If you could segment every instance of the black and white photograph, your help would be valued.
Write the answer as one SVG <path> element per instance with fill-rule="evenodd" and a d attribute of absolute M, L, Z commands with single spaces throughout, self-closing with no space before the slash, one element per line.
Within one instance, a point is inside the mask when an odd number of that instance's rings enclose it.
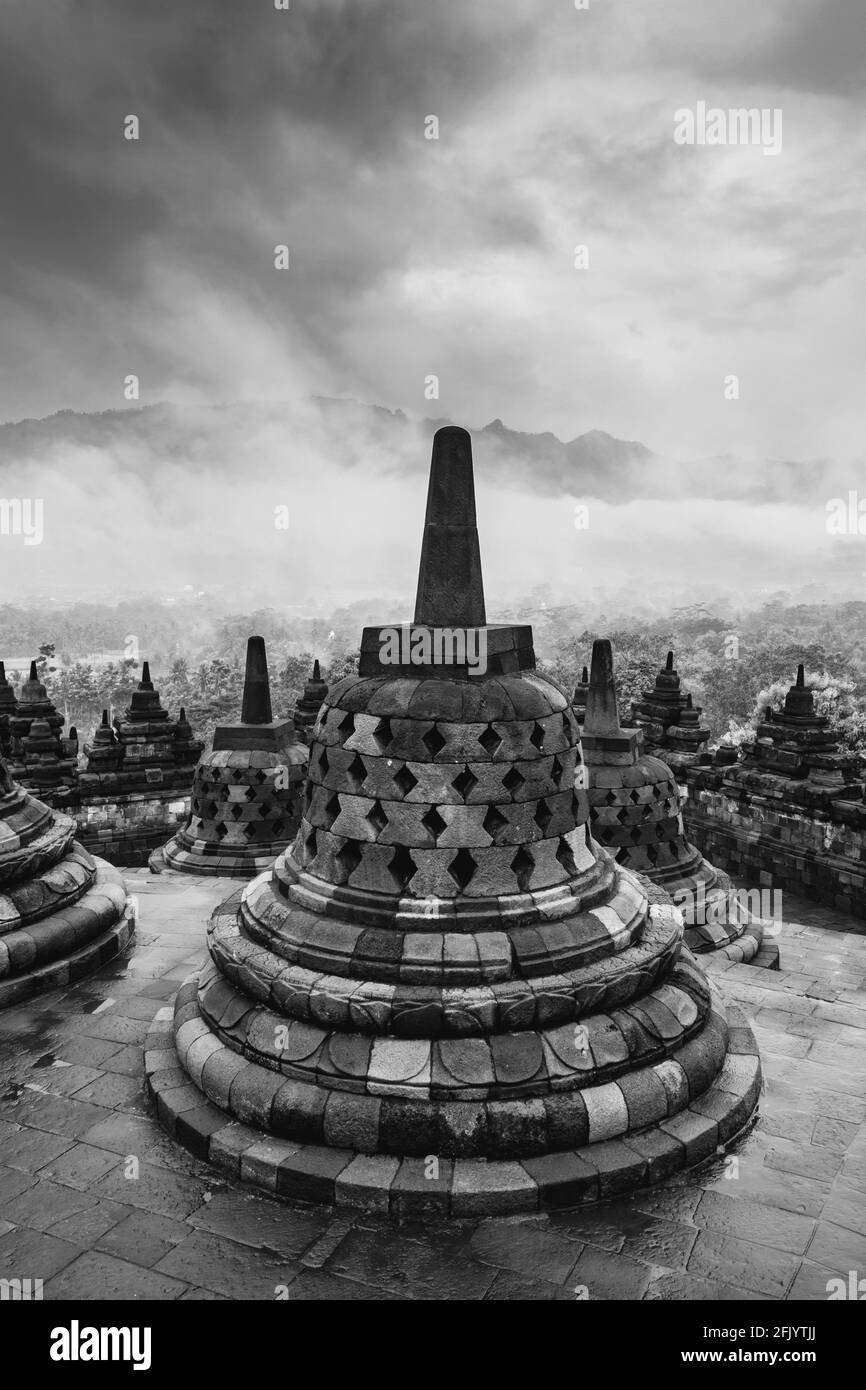
<path fill-rule="evenodd" d="M 0 0 L 0 1327 L 17 1336 L 7 1303 L 27 1303 L 33 1373 L 219 1374 L 228 1341 L 190 1302 L 282 1303 L 283 1312 L 250 1311 L 250 1342 L 304 1335 L 297 1302 L 577 1302 L 563 1324 L 610 1374 L 729 1363 L 830 1367 L 854 1324 L 821 1304 L 866 1300 L 866 258 L 866 7 L 850 0 Z M 258 1353 L 246 1347 L 237 1366 L 257 1378 Z"/>

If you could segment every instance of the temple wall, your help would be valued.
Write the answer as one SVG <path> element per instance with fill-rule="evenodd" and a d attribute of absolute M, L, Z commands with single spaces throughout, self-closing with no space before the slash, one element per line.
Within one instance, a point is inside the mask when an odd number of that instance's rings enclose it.
<path fill-rule="evenodd" d="M 172 788 L 169 792 L 139 792 L 111 797 L 95 797 L 69 809 L 78 822 L 78 839 L 90 852 L 100 856 L 119 867 L 140 867 L 146 865 L 150 854 L 164 844 L 186 821 L 190 813 L 190 796 Z"/>
<path fill-rule="evenodd" d="M 724 785 L 721 771 L 695 767 L 679 771 L 678 778 L 687 795 L 683 814 L 688 837 L 711 862 L 755 887 L 786 889 L 859 919 L 849 929 L 866 933 L 866 806 L 841 802 L 832 815 L 817 807 L 799 806 L 750 793 L 735 795 Z"/>

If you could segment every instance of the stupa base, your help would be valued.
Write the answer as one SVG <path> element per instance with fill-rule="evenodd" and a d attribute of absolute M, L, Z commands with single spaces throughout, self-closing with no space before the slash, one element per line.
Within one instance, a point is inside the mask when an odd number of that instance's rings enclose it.
<path fill-rule="evenodd" d="M 369 1210 L 400 1219 L 425 1219 L 514 1213 L 585 1204 L 656 1184 L 727 1149 L 753 1123 L 761 1087 L 761 1065 L 754 1037 L 739 1009 L 728 1007 L 727 1053 L 711 1084 L 671 1116 L 618 1137 L 527 1157 L 503 1160 L 385 1154 L 278 1138 L 239 1120 L 207 1098 L 200 1086 L 205 1063 L 211 1076 L 224 1074 L 227 1091 L 242 1059 L 211 1034 L 201 1047 L 181 1045 L 182 1060 L 175 1045 L 173 1004 L 159 1011 L 144 1046 L 147 1083 L 162 1125 L 183 1147 L 229 1176 L 281 1197 Z M 188 1000 L 195 977 L 179 990 L 180 998 Z M 268 1069 L 261 1070 L 267 1091 Z"/>
<path fill-rule="evenodd" d="M 97 877 L 93 887 L 74 904 L 31 926 L 26 926 L 0 939 L 0 953 L 27 949 L 27 938 L 31 940 L 32 967 L 0 978 L 0 1009 L 19 1004 L 38 994 L 73 984 L 121 953 L 131 943 L 135 929 L 134 906 L 127 901 L 122 876 L 104 861 L 96 859 Z M 51 959 L 44 958 L 47 949 L 51 950 Z"/>
<path fill-rule="evenodd" d="M 186 848 L 175 837 L 150 855 L 147 865 L 153 874 L 172 872 L 209 876 L 251 879 L 271 868 L 275 860 L 286 848 L 285 842 L 261 847 L 256 854 L 208 853 Z"/>
<path fill-rule="evenodd" d="M 726 936 L 724 928 L 712 928 L 720 940 L 709 935 L 707 927 L 686 927 L 684 937 L 686 946 L 699 958 L 703 956 L 721 957 L 737 963 L 773 970 L 780 970 L 780 956 L 778 943 L 764 938 L 765 922 L 753 918 L 736 938 L 730 939 Z"/>

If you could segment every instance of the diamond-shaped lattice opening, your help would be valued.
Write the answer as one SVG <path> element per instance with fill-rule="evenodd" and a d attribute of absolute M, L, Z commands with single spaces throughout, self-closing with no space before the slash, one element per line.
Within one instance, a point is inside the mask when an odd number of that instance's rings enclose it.
<path fill-rule="evenodd" d="M 404 846 L 400 846 L 396 850 L 388 865 L 389 870 L 396 885 L 401 891 L 406 889 L 417 870 L 417 867 L 410 851 Z"/>
<path fill-rule="evenodd" d="M 477 866 L 475 861 L 470 852 L 464 848 L 459 851 L 448 866 L 448 872 L 461 891 L 465 891 L 474 876 Z"/>
<path fill-rule="evenodd" d="M 639 827 L 635 827 L 631 832 L 630 838 L 635 845 L 641 842 L 643 832 Z"/>
<path fill-rule="evenodd" d="M 572 814 L 576 821 L 581 817 L 581 804 L 576 792 L 572 792 L 572 805 L 571 803 Z"/>
<path fill-rule="evenodd" d="M 346 771 L 347 778 L 354 792 L 360 791 L 367 774 L 366 766 L 360 754 L 356 754 Z"/>
<path fill-rule="evenodd" d="M 467 765 L 460 774 L 452 781 L 451 785 L 465 801 L 467 797 L 477 784 L 478 780 Z"/>
<path fill-rule="evenodd" d="M 360 863 L 363 856 L 361 847 L 355 840 L 348 840 L 338 852 L 335 857 L 346 877 L 347 880 Z"/>
<path fill-rule="evenodd" d="M 616 819 L 621 825 L 625 825 L 628 821 L 629 813 L 629 807 L 623 807 L 617 812 Z"/>
<path fill-rule="evenodd" d="M 368 823 L 378 836 L 388 823 L 388 818 L 379 800 L 376 800 L 365 818 Z"/>
<path fill-rule="evenodd" d="M 218 839 L 223 840 L 228 833 L 228 829 L 224 823 L 218 823 L 215 827 L 215 833 Z"/>
<path fill-rule="evenodd" d="M 575 876 L 577 871 L 575 858 L 571 847 L 566 838 L 560 838 L 556 853 L 556 858 L 560 864 L 569 876 Z"/>
<path fill-rule="evenodd" d="M 668 834 L 668 830 L 663 824 L 659 824 L 656 829 L 656 838 L 661 841 L 665 839 Z"/>
<path fill-rule="evenodd" d="M 629 795 L 629 799 L 635 804 L 639 804 L 640 798 L 639 794 L 636 789 L 632 789 Z"/>
<path fill-rule="evenodd" d="M 491 725 L 486 728 L 483 733 L 479 736 L 478 741 L 488 756 L 493 757 L 501 745 L 503 741 L 501 736 Z"/>
<path fill-rule="evenodd" d="M 430 753 L 433 758 L 446 746 L 447 740 L 435 725 L 422 736 L 422 741 Z"/>
<path fill-rule="evenodd" d="M 323 780 L 330 768 L 330 763 L 328 757 L 326 748 L 323 746 L 320 751 L 319 758 L 318 769 Z"/>
<path fill-rule="evenodd" d="M 253 779 L 260 785 L 264 783 L 267 779 L 267 775 L 264 770 L 260 769 L 253 774 Z"/>
<path fill-rule="evenodd" d="M 552 761 L 551 770 L 551 779 L 554 785 L 559 786 L 561 782 L 564 773 L 564 769 L 563 765 L 558 757 L 554 756 Z"/>
<path fill-rule="evenodd" d="M 380 751 L 384 752 L 390 744 L 393 737 L 389 718 L 381 718 L 373 732 L 373 738 Z"/>
<path fill-rule="evenodd" d="M 338 725 L 338 731 L 342 736 L 344 741 L 355 732 L 354 714 L 348 712 Z"/>
<path fill-rule="evenodd" d="M 243 813 L 243 808 L 235 802 L 230 809 L 229 813 L 236 823 L 240 819 Z"/>
<path fill-rule="evenodd" d="M 247 841 L 251 842 L 256 839 L 259 831 L 259 822 L 248 822 L 243 828 L 242 832 Z"/>
<path fill-rule="evenodd" d="M 307 862 L 315 858 L 317 851 L 317 835 L 315 829 L 311 829 L 307 835 L 304 842 L 304 849 Z"/>
<path fill-rule="evenodd" d="M 432 837 L 436 841 L 441 833 L 447 826 L 447 822 L 434 805 L 421 819 L 421 823 Z"/>
<path fill-rule="evenodd" d="M 244 797 L 247 802 L 252 802 L 258 799 L 258 794 L 255 788 L 249 785 L 244 792 Z"/>
<path fill-rule="evenodd" d="M 647 856 L 651 863 L 656 864 L 659 858 L 657 846 L 649 845 L 646 850 Z"/>
<path fill-rule="evenodd" d="M 511 868 L 516 876 L 519 891 L 528 891 L 533 870 L 535 866 L 533 858 L 522 845 L 511 862 Z"/>
<path fill-rule="evenodd" d="M 394 783 L 404 797 L 410 794 L 413 789 L 418 785 L 418 780 L 408 766 L 404 765 L 394 776 Z"/>
<path fill-rule="evenodd" d="M 313 793 L 313 784 L 308 781 L 305 785 L 304 792 L 303 803 L 305 812 L 308 811 L 312 803 Z"/>
<path fill-rule="evenodd" d="M 495 844 L 497 842 L 497 838 L 501 831 L 510 824 L 508 818 L 498 810 L 496 806 L 491 806 L 484 817 L 483 824 L 483 828 L 492 838 Z"/>
<path fill-rule="evenodd" d="M 334 793 L 329 800 L 325 808 L 326 827 L 329 831 L 341 813 L 341 805 L 338 794 Z"/>
<path fill-rule="evenodd" d="M 544 836 L 552 818 L 553 813 L 545 799 L 539 801 L 535 814 L 534 820 Z"/>
<path fill-rule="evenodd" d="M 537 750 L 541 751 L 543 747 L 545 736 L 545 731 L 542 725 L 535 721 L 529 741 Z"/>
<path fill-rule="evenodd" d="M 517 768 L 512 766 L 503 778 L 503 786 L 510 794 L 514 795 L 524 784 L 526 780 Z"/>
<path fill-rule="evenodd" d="M 605 797 L 604 802 L 605 806 L 614 806 L 617 802 L 617 798 L 616 794 L 613 790 L 609 790 Z"/>

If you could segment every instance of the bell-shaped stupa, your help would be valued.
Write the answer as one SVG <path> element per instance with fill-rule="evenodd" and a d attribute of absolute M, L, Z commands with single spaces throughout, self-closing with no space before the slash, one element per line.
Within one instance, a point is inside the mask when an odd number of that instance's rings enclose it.
<path fill-rule="evenodd" d="M 644 731 L 640 728 L 627 729 L 620 726 L 610 641 L 595 641 L 582 742 L 594 837 L 614 855 L 619 863 L 643 875 L 672 895 L 684 915 L 686 944 L 696 953 L 718 950 L 731 959 L 743 962 L 753 959 L 761 948 L 764 926 L 732 884 L 728 875 L 712 866 L 686 838 L 677 780 L 671 768 L 655 754 L 644 751 Z M 772 963 L 778 964 L 778 951 L 772 952 Z M 771 964 L 768 955 L 760 963 Z"/>
<path fill-rule="evenodd" d="M 0 758 L 0 1008 L 16 1004 L 41 991 L 64 987 L 122 951 L 132 937 L 134 922 L 120 873 L 102 860 L 93 858 L 75 839 L 76 823 L 69 817 L 53 810 L 12 780 L 6 761 Z"/>
<path fill-rule="evenodd" d="M 292 848 L 215 912 L 208 931 L 209 963 L 182 986 L 171 1012 L 158 1016 L 147 1047 L 149 1083 L 165 1125 L 203 1157 L 278 1194 L 366 1206 L 399 1216 L 527 1210 L 576 1203 L 658 1180 L 717 1151 L 750 1122 L 760 1088 L 760 1064 L 750 1029 L 729 1012 L 682 943 L 682 918 L 664 895 L 621 866 L 590 838 L 587 796 L 574 785 L 580 758 L 577 726 L 566 692 L 536 673 L 531 627 L 486 624 L 469 434 L 448 426 L 435 434 L 415 622 L 364 630 L 358 673 L 331 686 L 313 731 L 302 824 Z"/>
<path fill-rule="evenodd" d="M 148 862 L 155 873 L 167 868 L 184 872 L 250 878 L 269 867 L 292 839 L 298 828 L 302 787 L 309 753 L 290 719 L 273 720 L 264 638 L 252 635 L 248 641 L 241 722 L 216 726 L 211 752 L 203 755 L 195 768 L 189 821 Z M 188 727 L 183 709 L 178 727 L 182 739 Z"/>

